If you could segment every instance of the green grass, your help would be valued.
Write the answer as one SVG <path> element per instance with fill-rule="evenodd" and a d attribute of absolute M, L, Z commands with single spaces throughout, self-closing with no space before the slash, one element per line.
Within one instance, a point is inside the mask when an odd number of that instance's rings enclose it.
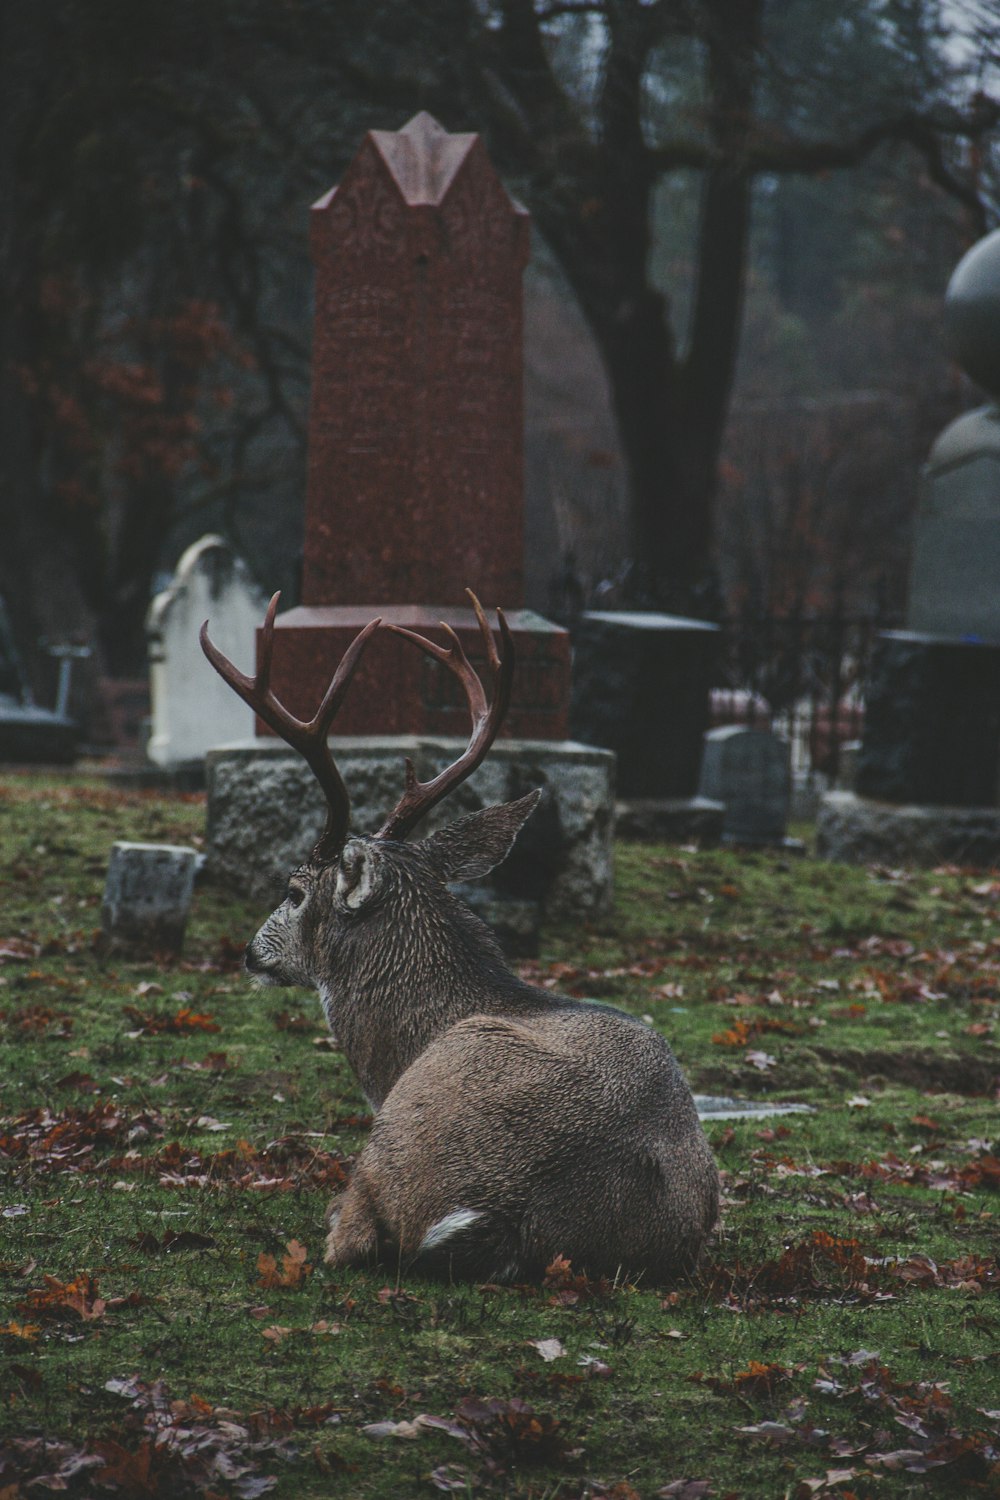
<path fill-rule="evenodd" d="M 564 1270 L 539 1287 L 446 1286 L 385 1269 L 335 1273 L 322 1265 L 323 1213 L 366 1133 L 365 1105 L 341 1056 L 326 1042 L 317 998 L 304 992 L 253 993 L 239 974 L 240 949 L 265 913 L 210 887 L 199 887 L 182 959 L 133 963 L 103 956 L 95 939 L 109 845 L 117 838 L 199 842 L 205 813 L 199 798 L 120 793 L 92 782 L 12 777 L 0 804 L 0 1500 L 26 1500 L 61 1486 L 74 1496 L 258 1495 L 364 1497 L 497 1494 L 535 1500 L 650 1499 L 676 1481 L 709 1481 L 714 1497 L 887 1496 L 998 1491 L 997 1117 L 1000 884 L 988 872 L 856 870 L 785 856 L 622 846 L 616 912 L 605 923 L 548 931 L 529 978 L 644 1015 L 669 1036 L 696 1091 L 804 1101 L 815 1113 L 709 1126 L 726 1186 L 723 1224 L 700 1273 L 677 1289 L 590 1285 Z M 546 1362 L 535 1343 L 555 1339 L 565 1352 Z M 365 1427 L 415 1423 L 383 1437 Z"/>

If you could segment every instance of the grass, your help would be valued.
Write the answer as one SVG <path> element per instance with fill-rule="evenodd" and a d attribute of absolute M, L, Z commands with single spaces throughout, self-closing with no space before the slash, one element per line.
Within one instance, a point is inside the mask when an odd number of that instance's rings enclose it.
<path fill-rule="evenodd" d="M 64 1490 L 73 1495 L 410 1497 L 444 1492 L 554 1500 L 680 1496 L 895 1496 L 998 1491 L 997 1099 L 1000 882 L 984 871 L 855 869 L 775 855 L 621 846 L 615 915 L 605 923 L 546 932 L 541 957 L 523 966 L 534 981 L 640 1013 L 668 1035 L 696 1091 L 801 1101 L 815 1112 L 708 1127 L 726 1183 L 724 1223 L 698 1276 L 675 1289 L 591 1283 L 556 1265 L 542 1287 L 445 1286 L 393 1271 L 333 1272 L 322 1265 L 323 1212 L 365 1136 L 365 1105 L 342 1059 L 325 1038 L 318 1001 L 306 992 L 253 993 L 239 974 L 240 950 L 264 913 L 210 886 L 198 887 L 183 958 L 131 963 L 102 955 L 95 939 L 109 844 L 119 838 L 198 843 L 205 819 L 199 798 L 122 793 L 93 782 L 11 777 L 0 798 L 0 1500 Z"/>

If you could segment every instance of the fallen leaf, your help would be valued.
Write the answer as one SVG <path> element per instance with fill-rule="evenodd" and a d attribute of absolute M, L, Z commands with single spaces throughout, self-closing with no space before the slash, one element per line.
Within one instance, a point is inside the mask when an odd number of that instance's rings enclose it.
<path fill-rule="evenodd" d="M 306 1247 L 296 1240 L 292 1240 L 287 1243 L 279 1271 L 275 1256 L 261 1252 L 258 1257 L 257 1268 L 259 1274 L 258 1285 L 266 1289 L 276 1287 L 297 1287 L 312 1270 L 306 1259 L 307 1252 Z"/>
<path fill-rule="evenodd" d="M 11 1320 L 6 1326 L 0 1327 L 0 1336 L 7 1336 L 29 1341 L 34 1340 L 40 1330 L 40 1324 L 20 1323 Z"/>
<path fill-rule="evenodd" d="M 103 1317 L 107 1305 L 106 1301 L 98 1296 L 98 1285 L 96 1279 L 88 1273 L 84 1273 L 66 1284 L 51 1275 L 44 1275 L 45 1288 L 29 1290 L 24 1300 L 19 1306 L 25 1310 L 44 1317 L 59 1317 L 65 1309 L 72 1311 L 85 1321 L 93 1321 Z"/>
<path fill-rule="evenodd" d="M 0 963 L 14 961 L 20 962 L 33 960 L 39 956 L 41 950 L 38 944 L 25 939 L 14 937 L 0 940 Z"/>
<path fill-rule="evenodd" d="M 327 1335 L 338 1334 L 341 1330 L 341 1325 L 324 1319 L 320 1319 L 313 1323 L 310 1327 L 309 1331 L 314 1334 Z"/>

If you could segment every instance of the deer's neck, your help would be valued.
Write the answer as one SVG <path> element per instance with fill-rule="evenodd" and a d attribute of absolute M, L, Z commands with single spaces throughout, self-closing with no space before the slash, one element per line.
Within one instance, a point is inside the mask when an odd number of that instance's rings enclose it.
<path fill-rule="evenodd" d="M 319 986 L 329 1021 L 369 1103 L 377 1110 L 397 1079 L 436 1036 L 465 1016 L 521 1009 L 540 993 L 522 984 L 507 966 L 491 933 L 464 907 L 421 915 L 419 923 L 387 922 L 378 943 L 343 943 L 332 983 Z"/>

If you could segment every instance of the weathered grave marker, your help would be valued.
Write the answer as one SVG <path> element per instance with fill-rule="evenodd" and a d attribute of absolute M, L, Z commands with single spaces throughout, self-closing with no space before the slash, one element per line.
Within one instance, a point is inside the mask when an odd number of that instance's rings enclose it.
<path fill-rule="evenodd" d="M 736 725 L 714 729 L 705 734 L 699 791 L 701 796 L 722 802 L 725 806 L 722 834 L 724 841 L 745 844 L 780 844 L 785 840 L 791 797 L 790 747 L 787 742 L 770 732 Z"/>
<path fill-rule="evenodd" d="M 195 850 L 179 846 L 118 841 L 112 847 L 102 906 L 102 935 L 106 947 L 147 953 L 180 952 L 191 902 L 198 857 Z"/>

